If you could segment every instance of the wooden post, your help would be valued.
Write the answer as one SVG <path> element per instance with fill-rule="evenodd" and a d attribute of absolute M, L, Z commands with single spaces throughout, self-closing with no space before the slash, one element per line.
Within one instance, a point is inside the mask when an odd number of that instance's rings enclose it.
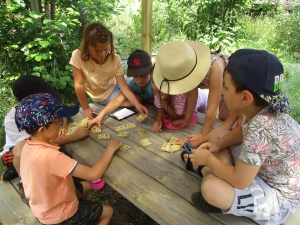
<path fill-rule="evenodd" d="M 142 0 L 142 49 L 147 52 L 148 52 L 149 55 L 152 56 L 152 0 Z"/>

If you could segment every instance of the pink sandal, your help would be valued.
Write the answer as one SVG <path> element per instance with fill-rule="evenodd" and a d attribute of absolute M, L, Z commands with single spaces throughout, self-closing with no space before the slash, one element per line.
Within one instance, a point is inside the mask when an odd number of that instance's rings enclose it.
<path fill-rule="evenodd" d="M 88 181 L 91 185 L 93 190 L 99 190 L 103 188 L 105 184 L 105 181 L 101 179 L 99 179 L 95 181 Z"/>

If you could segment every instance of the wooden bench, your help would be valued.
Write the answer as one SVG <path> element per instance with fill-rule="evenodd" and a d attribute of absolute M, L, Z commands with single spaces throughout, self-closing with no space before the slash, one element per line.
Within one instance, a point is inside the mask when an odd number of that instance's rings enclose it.
<path fill-rule="evenodd" d="M 179 138 L 186 137 L 190 134 L 197 133 L 201 130 L 204 118 L 204 115 L 199 113 L 199 124 L 182 130 L 169 130 L 165 129 L 160 133 L 152 133 L 151 130 L 153 124 L 156 119 L 156 110 L 154 106 L 148 106 L 149 116 L 141 124 L 135 119 L 137 115 L 132 116 L 124 120 L 118 121 L 109 117 L 104 117 L 103 124 L 102 133 L 110 133 L 112 139 L 122 140 L 126 144 L 132 147 L 125 152 L 118 151 L 114 157 L 104 176 L 104 180 L 113 188 L 158 223 L 161 224 L 205 224 L 209 225 L 224 224 L 256 224 L 250 219 L 243 217 L 238 217 L 231 215 L 224 215 L 221 213 L 209 214 L 201 212 L 194 207 L 191 201 L 191 196 L 193 192 L 198 191 L 201 183 L 201 178 L 195 173 L 185 170 L 185 166 L 180 157 L 180 151 L 173 153 L 162 152 L 157 146 L 170 139 L 174 136 Z M 97 134 L 90 133 L 89 137 L 79 142 L 67 144 L 65 147 L 66 152 L 81 163 L 88 165 L 93 165 L 102 155 L 107 145 L 108 140 L 97 140 Z M 138 127 L 130 130 L 130 136 L 125 138 L 119 137 L 114 129 L 117 126 L 134 122 Z M 144 147 L 139 143 L 140 138 L 137 132 L 141 130 L 146 130 L 150 136 L 146 137 L 153 143 L 151 145 Z M 297 220 L 300 220 L 300 212 L 291 216 L 284 224 L 298 224 Z M 89 105 L 98 112 L 104 107 L 97 104 Z M 73 117 L 73 120 L 78 121 L 82 119 L 82 112 Z M 217 121 L 215 126 L 219 125 L 222 121 Z"/>
<path fill-rule="evenodd" d="M 18 178 L 15 179 L 9 182 L 0 181 L 0 224 L 5 225 L 38 225 L 39 223 L 32 213 L 29 206 L 22 202 L 22 201 L 18 192 L 18 185 L 17 187 Z"/>

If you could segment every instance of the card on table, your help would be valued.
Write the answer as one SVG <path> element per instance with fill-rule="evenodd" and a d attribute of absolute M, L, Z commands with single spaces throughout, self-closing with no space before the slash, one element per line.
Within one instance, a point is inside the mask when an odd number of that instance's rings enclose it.
<path fill-rule="evenodd" d="M 110 139 L 110 134 L 99 134 L 98 137 L 98 139 Z"/>
<path fill-rule="evenodd" d="M 130 129 L 135 128 L 137 127 L 135 123 L 130 123 L 128 124 L 122 125 L 120 126 L 116 126 L 115 129 L 117 132 L 126 130 Z"/>
<path fill-rule="evenodd" d="M 129 132 L 127 131 L 128 132 L 122 131 L 124 132 L 119 132 L 118 131 L 117 136 L 124 137 L 128 137 L 129 136 Z"/>
<path fill-rule="evenodd" d="M 147 131 L 146 130 L 142 130 L 138 132 L 139 137 L 147 137 L 148 135 Z"/>
<path fill-rule="evenodd" d="M 172 151 L 173 152 L 177 152 L 175 151 L 181 150 L 181 149 L 180 145 L 175 144 L 171 145 Z"/>
<path fill-rule="evenodd" d="M 121 146 L 120 150 L 123 152 L 124 152 L 130 148 L 132 147 L 130 146 L 125 144 Z"/>
<path fill-rule="evenodd" d="M 82 126 L 86 126 L 88 123 L 89 118 L 85 118 L 83 119 L 78 123 L 79 127 Z"/>
<path fill-rule="evenodd" d="M 92 133 L 101 133 L 102 129 L 98 127 L 92 127 Z"/>
<path fill-rule="evenodd" d="M 144 147 L 152 144 L 147 138 L 145 139 L 140 140 L 140 142 Z"/>
<path fill-rule="evenodd" d="M 136 116 L 136 120 L 139 120 L 137 121 L 142 122 L 145 118 L 146 120 L 147 115 L 145 114 L 140 114 L 137 118 Z"/>
<path fill-rule="evenodd" d="M 173 137 L 172 137 L 168 143 L 171 144 L 176 144 L 176 142 L 178 139 L 179 138 Z"/>

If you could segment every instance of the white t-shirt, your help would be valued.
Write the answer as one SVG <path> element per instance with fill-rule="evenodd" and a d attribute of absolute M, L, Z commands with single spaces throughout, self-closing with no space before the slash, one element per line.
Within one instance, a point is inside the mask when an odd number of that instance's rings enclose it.
<path fill-rule="evenodd" d="M 0 154 L 0 156 L 9 150 L 9 148 L 14 146 L 20 141 L 28 138 L 30 136 L 24 131 L 19 132 L 17 127 L 15 123 L 15 107 L 13 107 L 5 117 L 4 122 L 5 131 L 6 135 L 6 142 L 3 148 L 3 150 Z"/>

